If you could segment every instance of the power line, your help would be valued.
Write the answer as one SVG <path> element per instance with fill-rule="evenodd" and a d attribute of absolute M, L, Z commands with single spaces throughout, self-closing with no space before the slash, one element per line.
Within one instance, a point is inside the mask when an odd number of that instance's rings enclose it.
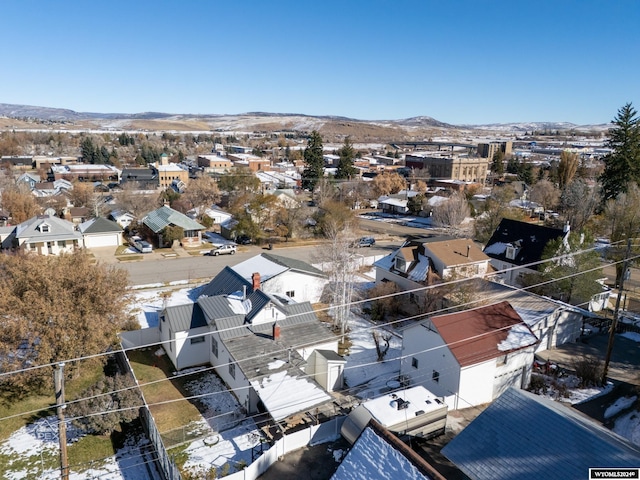
<path fill-rule="evenodd" d="M 362 329 L 361 331 L 377 329 L 397 323 L 421 317 L 425 317 L 481 302 L 487 300 L 487 297 L 479 300 L 474 300 L 466 303 L 445 308 L 426 313 L 420 313 L 413 316 L 403 318 L 387 322 Z M 509 297 L 509 294 L 526 290 L 545 283 L 550 283 L 582 274 L 592 270 L 597 270 L 603 267 L 596 267 L 596 268 L 572 274 L 564 277 L 539 284 L 521 288 L 515 288 L 508 294 L 504 293 L 496 294 L 488 299 Z M 166 378 L 138 385 L 75 400 L 66 403 L 69 404 L 92 399 L 135 388 L 142 387 L 163 381 L 170 380 L 170 378 Z M 74 361 L 117 353 L 129 351 L 162 344 L 169 343 L 169 341 L 163 341 L 136 347 L 123 349 L 112 352 L 91 355 L 69 361 Z M 465 278 L 457 280 L 413 290 L 413 291 L 426 290 L 460 282 L 474 280 L 474 278 Z M 49 407 L 28 412 L 24 412 L 1 418 L 0 421 L 43 411 L 50 409 Z M 402 295 L 407 293 L 407 291 L 403 291 L 370 299 L 348 303 L 347 305 L 351 305 L 396 295 Z M 42 365 L 12 372 L 6 372 L 0 375 L 7 375 L 13 373 L 18 373 L 36 368 L 41 368 L 50 365 Z M 239 327 L 232 327 L 228 329 L 218 330 L 199 335 L 197 336 L 211 335 L 218 332 L 228 331 Z M 553 258 L 557 259 L 580 254 L 593 249 L 585 249 L 585 250 L 568 255 L 557 256 Z M 216 367 L 207 367 L 207 370 L 214 370 L 229 365 L 229 363 L 221 364 Z M 258 356 L 231 363 L 240 363 L 259 358 L 264 355 L 258 355 Z M 192 374 L 197 372 L 188 372 L 172 377 L 175 378 Z M 515 267 L 498 272 L 496 274 L 510 270 L 524 268 L 522 266 Z M 532 262 L 532 264 L 538 264 L 553 260 L 551 259 L 538 262 Z M 298 349 L 302 345 L 289 347 Z M 287 351 L 289 348 L 280 350 L 280 353 Z M 614 262 L 608 265 L 614 265 L 621 262 Z M 326 339 L 328 340 L 333 339 L 334 335 Z M 361 367 L 365 365 L 358 365 L 353 368 Z M 332 307 L 328 307 L 319 311 L 326 310 Z M 230 388 L 225 391 L 232 391 Z M 277 351 L 269 354 L 277 353 Z"/>

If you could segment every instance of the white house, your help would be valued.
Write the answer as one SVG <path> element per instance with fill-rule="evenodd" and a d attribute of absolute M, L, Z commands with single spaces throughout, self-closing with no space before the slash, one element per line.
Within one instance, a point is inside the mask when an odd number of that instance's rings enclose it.
<path fill-rule="evenodd" d="M 177 370 L 210 363 L 249 413 L 267 411 L 277 421 L 332 400 L 328 392 L 343 388 L 344 359 L 338 355 L 338 339 L 327 326 L 319 321 L 308 301 L 297 302 L 285 292 L 274 294 L 263 291 L 262 276 L 255 271 L 249 283 L 233 269 L 227 267 L 204 288 L 195 304 L 166 307 L 160 315 L 158 328 L 163 347 Z M 265 271 L 265 277 L 269 278 L 269 271 Z"/>
<path fill-rule="evenodd" d="M 109 217 L 124 229 L 128 228 L 135 219 L 136 217 L 132 214 L 128 212 L 120 210 L 114 210 L 110 213 Z"/>
<path fill-rule="evenodd" d="M 536 353 L 559 346 L 565 343 L 575 342 L 580 338 L 584 324 L 598 315 L 581 308 L 547 297 L 543 297 L 527 291 L 499 283 L 482 279 L 474 279 L 470 292 L 476 292 L 475 296 L 478 302 L 493 302 L 508 301 L 540 341 L 536 348 Z"/>
<path fill-rule="evenodd" d="M 258 272 L 258 282 L 263 292 L 276 296 L 283 302 L 289 301 L 317 303 L 319 301 L 327 281 L 324 273 L 316 268 L 302 261 L 268 253 L 263 253 L 231 267 L 227 266 L 225 270 L 229 269 L 241 280 L 235 290 L 250 290 L 253 286 L 254 274 Z M 202 294 L 208 296 L 218 295 L 226 288 L 220 274 L 204 287 Z"/>
<path fill-rule="evenodd" d="M 451 314 L 432 317 L 403 329 L 401 374 L 411 385 L 422 385 L 436 395 L 443 397 L 450 408 L 455 409 L 470 407 L 490 402 L 512 385 L 522 389 L 529 384 L 534 356 L 534 350 L 538 340 L 531 330 L 507 301 Z"/>
<path fill-rule="evenodd" d="M 82 236 L 73 223 L 54 216 L 46 215 L 39 215 L 17 225 L 10 236 L 12 238 L 7 238 L 6 243 L 25 251 L 38 253 L 42 255 L 59 255 L 62 253 L 70 253 L 82 246 Z"/>

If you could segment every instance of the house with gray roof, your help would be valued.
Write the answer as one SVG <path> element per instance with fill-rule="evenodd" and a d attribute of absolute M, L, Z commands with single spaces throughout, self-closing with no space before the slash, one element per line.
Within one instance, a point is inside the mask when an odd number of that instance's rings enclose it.
<path fill-rule="evenodd" d="M 245 289 L 251 290 L 254 274 L 258 273 L 262 291 L 277 297 L 283 302 L 291 301 L 316 303 L 319 301 L 327 281 L 326 274 L 306 262 L 268 253 L 263 253 L 233 266 L 228 266 L 203 289 L 201 295 L 210 296 L 216 295 L 223 291 L 241 291 Z"/>
<path fill-rule="evenodd" d="M 62 253 L 71 253 L 76 249 L 82 247 L 83 243 L 82 236 L 73 223 L 59 218 L 55 216 L 45 215 L 41 215 L 32 218 L 16 226 L 10 238 L 6 239 L 3 243 L 11 244 L 13 248 L 17 248 L 27 252 L 35 252 L 42 255 L 59 255 Z"/>
<path fill-rule="evenodd" d="M 589 468 L 633 468 L 636 473 L 640 464 L 640 448 L 568 406 L 528 392 L 512 388 L 505 392 L 442 449 L 442 454 L 450 460 L 472 480 L 537 480 L 543 478 L 572 479 L 583 478 L 597 478 L 590 475 Z"/>
<path fill-rule="evenodd" d="M 159 316 L 160 341 L 177 370 L 210 363 L 249 413 L 267 412 L 277 421 L 332 400 L 327 391 L 342 388 L 344 360 L 337 357 L 338 338 L 328 326 L 318 320 L 309 302 L 297 303 L 284 295 L 270 295 L 261 289 L 260 275 L 254 275 L 250 287 L 238 273 L 227 268 L 219 276 L 221 281 L 209 283 L 209 295 L 200 295 L 194 304 L 166 307 Z"/>
<path fill-rule="evenodd" d="M 165 205 L 147 214 L 142 220 L 142 224 L 146 226 L 156 237 L 158 246 L 164 246 L 164 242 L 162 232 L 167 227 L 178 227 L 183 229 L 184 233 L 181 243 L 184 246 L 200 246 L 202 242 L 202 232 L 207 228 L 185 215 Z"/>
<path fill-rule="evenodd" d="M 82 235 L 83 239 L 84 248 L 117 247 L 123 243 L 123 229 L 115 222 L 102 217 L 90 219 L 80 224 L 78 228 Z"/>

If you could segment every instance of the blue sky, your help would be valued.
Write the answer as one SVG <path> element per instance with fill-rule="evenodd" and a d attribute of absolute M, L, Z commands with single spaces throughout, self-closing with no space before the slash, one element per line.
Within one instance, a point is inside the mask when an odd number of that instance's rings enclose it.
<path fill-rule="evenodd" d="M 640 2 L 633 0 L 464 1 L 342 0 L 275 0 L 89 1 L 22 0 L 3 2 L 0 8 L 3 45 L 0 49 L 0 102 L 73 109 L 77 111 L 133 113 L 146 112 L 235 114 L 252 111 L 344 116 L 362 119 L 396 119 L 425 115 L 453 124 L 540 121 L 566 121 L 578 124 L 608 123 L 627 101 L 640 108 Z"/>

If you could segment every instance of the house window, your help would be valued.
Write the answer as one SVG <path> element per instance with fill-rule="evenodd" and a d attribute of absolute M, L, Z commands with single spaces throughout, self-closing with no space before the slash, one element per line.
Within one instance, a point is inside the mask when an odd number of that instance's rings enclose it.
<path fill-rule="evenodd" d="M 158 326 L 160 332 L 162 332 L 162 324 L 165 320 L 165 316 L 163 315 L 164 316 L 160 316 L 160 320 Z"/>
<path fill-rule="evenodd" d="M 438 371 L 434 370 L 433 369 L 432 376 L 432 380 L 437 383 L 439 383 L 439 379 L 440 375 Z"/>
<path fill-rule="evenodd" d="M 59 240 L 58 243 L 59 247 L 62 248 L 66 248 L 66 241 L 64 240 Z"/>
<path fill-rule="evenodd" d="M 40 228 L 40 231 L 43 233 L 49 233 L 50 229 L 48 224 L 42 224 Z"/>
<path fill-rule="evenodd" d="M 412 361 L 411 363 L 412 367 L 417 369 L 419 364 L 418 359 L 414 357 L 412 357 Z"/>
<path fill-rule="evenodd" d="M 205 342 L 205 337 L 203 336 L 199 336 L 201 337 L 191 338 L 190 340 L 190 344 L 194 344 L 201 343 Z"/>
<path fill-rule="evenodd" d="M 213 337 L 211 337 L 211 349 L 212 353 L 216 356 L 216 359 L 218 356 L 218 344 L 217 340 Z"/>
<path fill-rule="evenodd" d="M 169 329 L 169 350 L 172 351 L 173 351 L 173 335 L 171 329 Z"/>
<path fill-rule="evenodd" d="M 231 358 L 229 361 L 229 373 L 232 378 L 235 379 L 235 363 L 232 363 Z"/>
<path fill-rule="evenodd" d="M 293 298 L 295 297 L 295 291 L 287 291 L 286 294 L 288 297 Z"/>
<path fill-rule="evenodd" d="M 508 246 L 506 249 L 506 257 L 511 260 L 515 260 L 516 250 L 514 247 Z"/>

